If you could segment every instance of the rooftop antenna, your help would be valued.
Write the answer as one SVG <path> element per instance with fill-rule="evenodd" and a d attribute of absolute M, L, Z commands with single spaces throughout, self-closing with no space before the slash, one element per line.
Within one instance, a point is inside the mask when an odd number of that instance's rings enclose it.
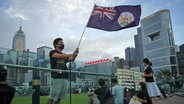
<path fill-rule="evenodd" d="M 22 26 L 22 18 L 20 18 L 20 26 Z"/>
<path fill-rule="evenodd" d="M 20 18 L 20 30 L 22 26 L 22 18 Z"/>

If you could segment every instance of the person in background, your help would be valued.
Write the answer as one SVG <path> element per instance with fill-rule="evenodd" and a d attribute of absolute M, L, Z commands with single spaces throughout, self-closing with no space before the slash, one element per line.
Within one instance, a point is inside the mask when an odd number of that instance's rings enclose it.
<path fill-rule="evenodd" d="M 11 102 L 14 96 L 15 92 L 15 88 L 11 86 L 10 87 L 7 83 L 6 85 L 7 70 L 6 66 L 0 66 L 0 104 L 11 104 Z"/>
<path fill-rule="evenodd" d="M 165 98 L 165 100 L 168 96 L 167 92 L 159 86 L 158 86 L 160 91 L 162 95 L 161 97 Z"/>
<path fill-rule="evenodd" d="M 139 92 L 138 92 L 137 96 L 133 96 L 134 99 L 137 100 L 143 104 L 152 104 L 151 101 L 151 99 L 148 94 L 146 84 L 143 82 L 139 82 L 139 84 L 138 88 Z"/>
<path fill-rule="evenodd" d="M 112 89 L 110 88 L 111 93 L 114 97 L 114 104 L 124 104 L 124 88 L 118 84 L 118 82 L 117 78 L 111 78 L 111 83 Z"/>
<path fill-rule="evenodd" d="M 153 72 L 152 67 L 151 69 L 152 64 L 149 60 L 148 58 L 144 58 L 143 61 L 143 65 L 144 63 L 145 68 L 144 72 L 143 77 L 145 77 L 145 80 L 147 88 L 148 93 L 151 98 L 152 104 L 155 104 L 155 99 L 157 96 L 161 96 L 161 93 L 153 77 Z"/>
<path fill-rule="evenodd" d="M 96 95 L 97 95 L 98 100 L 99 98 L 100 104 L 114 104 L 111 102 L 113 102 L 111 98 L 112 98 L 112 94 L 111 96 L 109 88 L 105 83 L 105 80 L 103 79 L 99 79 L 99 82 L 100 88 L 97 89 L 93 91 L 88 93 L 89 100 L 87 101 L 89 101 L 88 104 L 92 104 L 93 100 L 93 96 Z"/>
<path fill-rule="evenodd" d="M 54 71 L 50 73 L 52 78 L 50 88 L 49 100 L 48 100 L 47 104 L 60 104 L 60 100 L 65 98 L 68 90 L 68 73 L 66 72 L 58 72 Z M 63 53 L 64 45 L 63 39 L 61 38 L 56 38 L 53 42 L 54 47 L 55 49 L 50 51 L 49 55 L 50 57 L 51 68 L 53 69 L 68 70 L 66 63 L 70 61 L 74 61 L 78 54 L 79 50 L 78 48 L 71 54 L 67 54 Z"/>

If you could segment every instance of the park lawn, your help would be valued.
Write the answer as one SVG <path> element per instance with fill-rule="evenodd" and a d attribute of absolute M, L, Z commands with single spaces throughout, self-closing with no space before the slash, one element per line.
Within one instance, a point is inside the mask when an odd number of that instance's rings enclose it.
<path fill-rule="evenodd" d="M 72 103 L 71 104 L 87 104 L 88 99 L 87 94 L 72 94 Z M 11 104 L 32 104 L 32 96 L 21 96 L 17 97 L 18 96 L 14 97 L 14 98 Z M 48 100 L 48 96 L 40 96 L 40 104 L 46 104 L 47 100 Z M 61 104 L 70 104 L 70 100 L 70 96 L 68 95 L 65 100 L 62 101 Z"/>

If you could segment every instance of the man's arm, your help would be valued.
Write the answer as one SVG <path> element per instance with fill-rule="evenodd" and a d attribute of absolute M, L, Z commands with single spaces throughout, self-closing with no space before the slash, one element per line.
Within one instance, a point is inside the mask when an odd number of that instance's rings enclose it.
<path fill-rule="evenodd" d="M 70 56 L 68 60 L 73 61 L 76 59 L 77 55 L 72 57 L 71 58 Z M 73 52 L 77 54 L 79 53 L 79 48 L 78 48 Z"/>
<path fill-rule="evenodd" d="M 64 54 L 54 53 L 51 57 L 55 58 L 59 58 L 66 59 L 70 57 L 74 56 L 74 54 Z"/>
<path fill-rule="evenodd" d="M 67 59 L 71 57 L 76 57 L 78 53 L 77 49 L 71 54 L 65 54 L 53 53 L 52 56 L 54 58 L 58 58 Z"/>
<path fill-rule="evenodd" d="M 133 96 L 134 99 L 140 101 L 138 102 L 147 103 L 147 99 L 142 99 L 136 96 Z"/>

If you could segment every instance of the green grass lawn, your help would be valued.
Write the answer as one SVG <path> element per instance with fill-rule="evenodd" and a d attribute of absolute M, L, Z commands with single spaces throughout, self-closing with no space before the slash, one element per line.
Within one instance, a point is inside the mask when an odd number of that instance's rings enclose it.
<path fill-rule="evenodd" d="M 87 104 L 88 98 L 86 94 L 73 94 L 72 97 L 72 103 L 71 104 Z M 11 104 L 32 104 L 32 96 L 21 96 L 17 97 L 18 96 L 14 97 L 14 98 Z M 46 104 L 47 100 L 48 100 L 48 96 L 40 96 L 40 104 Z M 68 95 L 65 100 L 61 101 L 61 104 L 70 104 L 70 98 L 69 95 Z"/>

